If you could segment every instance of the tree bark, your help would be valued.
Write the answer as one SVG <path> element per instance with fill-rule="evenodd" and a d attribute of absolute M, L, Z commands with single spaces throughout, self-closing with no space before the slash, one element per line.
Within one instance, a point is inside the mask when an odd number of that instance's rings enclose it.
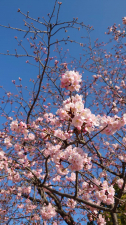
<path fill-rule="evenodd" d="M 112 219 L 113 225 L 118 225 L 117 214 L 115 213 L 111 213 L 111 217 Z"/>

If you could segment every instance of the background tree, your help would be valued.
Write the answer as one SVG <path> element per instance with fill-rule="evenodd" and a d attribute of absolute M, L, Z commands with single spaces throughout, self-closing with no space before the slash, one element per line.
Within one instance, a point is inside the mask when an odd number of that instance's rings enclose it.
<path fill-rule="evenodd" d="M 19 83 L 13 79 L 13 83 L 17 89 L 16 95 L 6 90 L 4 95 L 1 99 L 2 107 L 0 108 L 4 123 L 0 135 L 1 140 L 0 159 L 0 176 L 1 180 L 0 187 L 1 203 L 0 216 L 2 224 L 64 224 L 82 224 L 85 220 L 89 224 L 97 224 L 99 225 L 111 223 L 115 225 L 118 224 L 118 218 L 122 215 L 122 219 L 121 224 L 125 223 L 125 218 L 124 209 L 125 205 L 126 175 L 125 170 L 126 162 L 125 145 L 126 141 L 125 132 L 126 116 L 125 112 L 126 96 L 125 90 L 126 86 L 125 69 L 126 71 L 125 44 L 125 26 L 123 27 L 114 25 L 108 29 L 107 34 L 112 36 L 108 44 L 112 51 L 108 53 L 105 48 L 106 44 L 96 42 L 92 44 L 90 36 L 92 29 L 91 27 L 79 22 L 77 18 L 67 22 L 61 22 L 59 18 L 60 8 L 62 3 L 55 1 L 54 7 L 51 14 L 48 14 L 48 20 L 43 17 L 43 21 L 30 17 L 29 13 L 25 14 L 18 10 L 24 17 L 25 30 L 2 25 L 2 27 L 8 28 L 24 32 L 24 38 L 27 38 L 30 48 L 29 52 L 16 35 L 15 38 L 22 49 L 25 53 L 19 54 L 17 50 L 12 54 L 8 52 L 2 54 L 18 57 L 28 57 L 27 63 L 32 64 L 38 68 L 38 73 L 35 79 L 31 79 L 32 85 L 22 86 L 22 79 L 19 77 Z M 73 57 L 70 61 L 70 56 L 68 51 L 63 51 L 62 46 L 68 43 L 75 44 L 79 44 L 83 51 L 83 56 L 78 60 Z M 79 30 L 85 28 L 85 36 L 84 43 L 80 43 L 67 35 L 67 30 L 72 29 Z M 92 73 L 89 77 L 82 76 L 85 71 Z M 126 25 L 126 18 L 123 18 L 123 24 Z M 58 35 L 60 31 L 64 38 Z M 112 47 L 112 40 L 114 44 Z"/>
<path fill-rule="evenodd" d="M 117 214 L 118 224 L 121 224 L 119 225 L 124 224 L 125 224 L 126 219 L 125 210 L 125 204 L 126 196 L 124 193 L 121 198 L 122 202 L 120 202 L 118 209 L 118 210 L 121 212 Z M 106 219 L 108 219 L 108 225 L 112 225 L 113 223 L 111 216 L 111 214 L 110 213 L 106 213 Z M 114 186 L 117 197 L 119 193 L 119 191 L 121 189 L 119 189 L 117 185 Z"/>

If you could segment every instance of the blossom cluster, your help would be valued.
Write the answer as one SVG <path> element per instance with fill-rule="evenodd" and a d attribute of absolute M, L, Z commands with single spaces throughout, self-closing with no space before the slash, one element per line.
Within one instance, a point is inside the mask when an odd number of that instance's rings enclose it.
<path fill-rule="evenodd" d="M 104 217 L 101 216 L 103 215 L 99 214 L 97 221 L 98 225 L 105 225 L 106 223 Z"/>
<path fill-rule="evenodd" d="M 108 116 L 95 116 L 95 115 L 91 113 L 90 109 L 86 108 L 84 108 L 84 104 L 82 99 L 82 95 L 80 95 L 76 94 L 76 95 L 71 97 L 64 101 L 63 102 L 63 107 L 59 109 L 58 108 L 57 114 L 59 115 L 60 119 L 66 121 L 70 121 L 73 126 L 75 126 L 80 131 L 83 127 L 83 131 L 89 132 L 93 131 L 95 126 L 99 126 L 100 129 L 105 129 L 101 132 L 108 135 L 112 135 L 113 134 L 123 126 L 126 124 L 126 114 L 124 114 L 122 118 L 121 118 L 117 116 L 112 117 Z M 66 73 L 62 75 L 61 82 L 61 87 L 64 88 L 64 87 L 68 90 L 75 91 L 75 90 L 79 91 L 79 89 L 76 89 L 74 84 L 77 84 L 77 76 L 78 78 L 78 84 L 81 80 L 81 79 L 80 75 L 76 72 L 72 71 L 66 71 Z"/>
<path fill-rule="evenodd" d="M 91 169 L 92 166 L 91 161 L 91 157 L 87 157 L 89 156 L 87 154 L 83 152 L 83 149 L 78 147 L 72 148 L 72 146 L 68 146 L 63 153 L 63 156 L 60 157 L 64 159 L 64 160 L 68 160 L 68 161 L 70 165 L 69 164 L 69 169 L 72 171 L 78 171 L 83 169 L 83 167 L 86 171 L 87 170 Z"/>
<path fill-rule="evenodd" d="M 107 116 L 99 117 L 99 119 L 100 129 L 106 128 L 101 132 L 107 135 L 113 135 L 117 130 L 121 130 L 119 129 L 126 124 L 126 114 L 123 114 L 122 118 L 119 117 L 115 115 L 114 117 Z"/>
<path fill-rule="evenodd" d="M 26 123 L 22 122 L 22 121 L 18 123 L 18 122 L 17 120 L 13 120 L 10 125 L 10 127 L 11 131 L 16 132 L 18 134 L 22 134 L 24 135 L 24 139 L 27 139 L 29 141 L 33 141 L 35 139 L 35 135 L 33 133 L 29 133 L 29 131 L 28 131 Z M 4 140 L 4 143 L 8 149 L 9 148 L 12 147 L 11 139 L 8 135 Z M 18 145 L 14 147 L 16 148 L 15 149 L 19 147 L 20 148 L 22 148 Z"/>
<path fill-rule="evenodd" d="M 95 128 L 93 127 L 98 125 L 98 121 L 96 116 L 95 115 L 91 113 L 90 109 L 86 108 L 84 110 L 84 104 L 82 99 L 82 95 L 80 95 L 76 94 L 76 95 L 71 97 L 64 101 L 63 102 L 63 108 L 61 108 L 57 110 L 57 114 L 58 114 L 61 120 L 67 120 L 71 121 L 71 124 L 77 128 L 78 130 L 82 130 L 81 129 L 83 125 L 83 130 L 89 132 L 93 130 Z"/>
<path fill-rule="evenodd" d="M 120 179 L 118 179 L 117 182 L 116 182 L 119 188 L 122 189 L 122 188 L 124 181 L 122 178 Z M 126 191 L 126 185 L 125 183 L 124 191 Z"/>
<path fill-rule="evenodd" d="M 49 124 L 56 127 L 60 127 L 61 125 L 59 122 L 59 121 L 58 117 L 57 117 L 51 113 L 45 113 L 43 117 L 44 117 L 44 118 L 47 123 L 51 123 Z M 38 122 L 38 119 L 35 121 Z M 39 120 L 41 123 L 40 119 L 39 117 Z M 42 119 L 41 118 L 41 120 L 42 120 Z"/>
<path fill-rule="evenodd" d="M 102 182 L 99 180 L 95 178 L 94 178 L 92 183 L 90 182 L 85 182 L 85 180 L 82 184 L 82 189 L 79 191 L 82 196 L 82 200 L 83 199 L 87 201 L 89 201 L 93 203 L 92 198 L 95 198 L 95 201 L 97 198 L 97 205 L 100 205 L 101 203 L 102 202 L 107 205 L 109 205 L 114 204 L 114 200 L 115 190 L 113 186 L 114 185 L 109 185 L 107 181 L 105 180 Z M 93 213 L 93 208 L 91 208 L 89 209 L 92 210 Z M 95 211 L 95 214 L 99 213 Z"/>
<path fill-rule="evenodd" d="M 40 211 L 40 212 L 44 221 L 44 218 L 46 220 L 50 219 L 55 216 L 56 216 L 56 212 L 54 207 L 53 207 L 51 203 L 48 204 L 50 205 L 44 206 L 43 207 Z"/>
<path fill-rule="evenodd" d="M 67 147 L 66 151 L 65 152 L 67 157 L 68 153 L 70 153 L 68 159 L 68 160 L 70 164 L 69 169 L 70 167 L 71 171 L 78 171 L 83 169 L 83 167 L 86 171 L 87 170 L 91 169 L 92 166 L 91 161 L 91 157 L 87 157 L 89 156 L 85 153 L 84 153 L 82 148 L 76 147 L 72 149 L 70 148 L 72 147 Z"/>
<path fill-rule="evenodd" d="M 125 16 L 122 20 L 124 25 L 126 25 L 126 18 Z"/>
<path fill-rule="evenodd" d="M 71 135 L 69 131 L 69 134 L 68 132 L 64 132 L 60 129 L 58 129 L 54 131 L 54 136 L 55 136 L 63 140 L 65 140 L 69 138 L 70 138 Z"/>
<path fill-rule="evenodd" d="M 27 133 L 29 132 L 27 128 L 27 124 L 23 122 L 22 121 L 18 123 L 18 122 L 19 121 L 15 120 L 11 122 L 10 126 L 11 130 L 17 132 L 15 133 L 20 133 L 24 135 L 25 138 L 28 138 L 28 140 L 34 140 L 35 139 L 35 135 L 32 133 Z"/>
<path fill-rule="evenodd" d="M 82 76 L 78 74 L 80 73 L 73 71 L 66 71 L 63 75 L 62 73 L 61 84 L 61 88 L 66 88 L 66 89 L 71 91 L 71 92 L 75 91 L 79 91 L 80 87 L 79 83 L 81 82 L 81 78 Z"/>
<path fill-rule="evenodd" d="M 72 171 L 78 171 L 83 169 L 87 170 L 91 169 L 92 165 L 91 161 L 91 157 L 88 157 L 88 154 L 83 152 L 83 149 L 78 147 L 72 148 L 71 144 L 70 146 L 69 146 L 64 150 L 60 150 L 61 146 L 59 145 L 53 146 L 52 144 L 48 143 L 47 142 L 46 148 L 44 152 L 44 154 L 46 157 L 50 155 L 51 156 L 51 160 L 56 164 L 57 171 L 60 175 L 64 175 L 68 174 L 69 170 L 64 168 L 61 164 L 60 162 L 63 161 L 68 161 L 69 165 L 68 169 L 69 168 Z M 67 179 L 75 179 L 74 174 L 72 174 L 74 176 L 72 177 Z"/>
<path fill-rule="evenodd" d="M 28 130 L 27 132 L 27 127 L 26 123 L 22 122 L 22 120 L 19 124 L 17 120 L 13 121 L 12 121 L 10 125 L 11 130 L 16 132 L 19 133 L 27 134 Z"/>
<path fill-rule="evenodd" d="M 104 201 L 102 202 L 108 205 L 113 204 L 114 202 L 115 189 L 114 189 L 112 184 L 109 188 L 107 181 L 103 181 L 102 185 L 101 186 L 101 190 L 96 191 L 96 197 L 99 199 L 97 200 Z"/>
<path fill-rule="evenodd" d="M 29 199 L 26 199 L 26 206 L 25 207 L 27 215 L 29 213 L 30 213 L 35 209 L 36 209 L 37 206 L 32 203 Z"/>
<path fill-rule="evenodd" d="M 67 204 L 67 206 L 71 208 L 72 209 L 74 209 L 77 203 L 77 202 L 72 199 L 68 199 Z"/>

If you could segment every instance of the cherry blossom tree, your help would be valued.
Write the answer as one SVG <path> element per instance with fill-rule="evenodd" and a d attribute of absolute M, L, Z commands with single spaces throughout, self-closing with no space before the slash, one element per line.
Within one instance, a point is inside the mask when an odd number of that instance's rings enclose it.
<path fill-rule="evenodd" d="M 126 172 L 125 173 L 126 164 L 126 106 L 126 76 L 125 31 L 126 19 L 124 16 L 122 27 L 114 25 L 108 28 L 106 35 L 112 36 L 106 45 L 106 43 L 91 42 L 90 33 L 93 28 L 79 22 L 77 18 L 66 22 L 59 22 L 61 2 L 55 1 L 54 7 L 51 14 L 48 14 L 48 20 L 35 19 L 29 16 L 29 12 L 25 15 L 19 8 L 18 12 L 24 16 L 24 21 L 26 30 L 9 26 L 0 25 L 2 27 L 24 32 L 24 38 L 28 41 L 30 48 L 30 54 L 16 35 L 15 39 L 20 47 L 24 50 L 24 55 L 17 52 L 14 55 L 8 52 L 0 54 L 17 57 L 28 57 L 26 63 L 31 64 L 39 69 L 36 78 L 30 80 L 31 84 L 27 84 L 27 88 L 22 86 L 22 80 L 19 76 L 19 81 L 12 80 L 17 90 L 17 94 L 2 89 L 5 93 L 1 100 L 1 115 L 4 121 L 0 133 L 0 216 L 1 224 L 50 224 L 54 225 L 63 224 L 74 225 L 87 223 L 100 225 L 109 224 L 118 225 L 120 214 L 126 221 L 125 212 Z M 81 43 L 66 36 L 57 39 L 58 33 L 73 29 L 78 31 L 83 27 L 87 33 L 85 42 Z M 64 52 L 62 48 L 66 44 L 78 44 L 82 49 L 83 53 L 79 60 L 72 57 L 72 62 L 68 51 Z M 109 53 L 105 48 L 110 48 Z M 28 21 L 36 22 L 34 24 Z"/>

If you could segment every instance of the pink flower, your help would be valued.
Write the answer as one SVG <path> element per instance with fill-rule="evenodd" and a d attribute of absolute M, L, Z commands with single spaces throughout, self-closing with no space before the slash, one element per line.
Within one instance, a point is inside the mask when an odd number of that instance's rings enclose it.
<path fill-rule="evenodd" d="M 50 202 L 48 206 L 44 206 L 40 211 L 41 214 L 43 219 L 47 220 L 52 218 L 52 217 L 56 216 L 56 212 L 54 206 L 53 208 Z"/>
<path fill-rule="evenodd" d="M 16 131 L 18 128 L 18 121 L 16 120 L 14 121 L 12 121 L 10 125 L 10 127 L 12 131 Z"/>
<path fill-rule="evenodd" d="M 56 130 L 55 129 L 54 136 L 55 136 L 63 140 L 66 140 L 66 138 L 63 131 L 60 129 Z"/>
<path fill-rule="evenodd" d="M 39 215 L 38 214 L 34 214 L 33 218 L 32 219 L 36 220 L 40 220 L 41 219 Z"/>
<path fill-rule="evenodd" d="M 20 129 L 23 128 L 21 129 L 26 129 L 27 127 L 26 123 L 25 123 L 21 121 L 19 124 Z"/>
<path fill-rule="evenodd" d="M 97 220 L 98 225 L 105 225 L 106 224 L 105 220 L 100 213 L 99 216 Z"/>
<path fill-rule="evenodd" d="M 124 25 L 126 25 L 126 18 L 125 16 L 122 20 Z"/>
<path fill-rule="evenodd" d="M 98 199 L 99 200 L 108 205 L 110 205 L 114 203 L 114 198 L 115 190 L 112 185 L 109 187 L 108 188 L 108 184 L 107 181 L 103 181 L 102 186 L 101 184 L 102 190 L 98 191 L 100 190 L 96 191 L 96 196 Z"/>
<path fill-rule="evenodd" d="M 68 169 L 63 167 L 62 165 L 56 165 L 57 169 L 57 173 L 61 175 L 65 175 L 69 173 Z"/>
<path fill-rule="evenodd" d="M 109 197 L 107 198 L 105 203 L 108 205 L 114 204 L 114 199 L 111 195 L 110 199 Z"/>
<path fill-rule="evenodd" d="M 61 176 L 59 175 L 54 178 L 53 179 L 54 182 L 57 182 L 55 181 L 60 182 Z"/>
<path fill-rule="evenodd" d="M 29 187 L 24 187 L 22 191 L 24 192 L 22 193 L 30 194 L 31 190 L 31 186 L 27 186 Z"/>
<path fill-rule="evenodd" d="M 19 182 L 20 180 L 20 176 L 18 172 L 13 176 L 13 181 L 15 182 Z"/>
<path fill-rule="evenodd" d="M 68 199 L 67 204 L 67 206 L 73 209 L 74 209 L 77 203 L 75 203 L 77 202 L 72 199 Z"/>
<path fill-rule="evenodd" d="M 125 137 L 124 136 L 122 140 L 126 145 L 126 136 Z"/>
<path fill-rule="evenodd" d="M 124 180 L 122 179 L 118 179 L 117 182 L 119 188 L 121 189 L 124 182 Z"/>
<path fill-rule="evenodd" d="M 110 195 L 114 196 L 115 194 L 115 190 L 112 185 L 107 189 L 109 195 Z"/>
<path fill-rule="evenodd" d="M 78 74 L 80 73 L 73 71 L 66 71 L 65 74 L 62 74 L 61 83 L 61 88 L 66 88 L 66 89 L 71 91 L 71 92 L 75 91 L 79 91 L 80 87 L 79 83 L 81 82 L 81 78 L 82 76 Z"/>
<path fill-rule="evenodd" d="M 14 149 L 17 151 L 21 151 L 21 147 L 19 143 L 18 143 L 14 145 Z"/>
<path fill-rule="evenodd" d="M 72 172 L 71 175 L 71 177 L 66 176 L 66 180 L 69 181 L 75 181 L 76 180 L 76 176 L 74 172 Z"/>
<path fill-rule="evenodd" d="M 73 171 L 77 171 L 82 170 L 83 166 L 83 159 L 82 155 L 77 152 L 76 149 L 77 148 L 74 148 L 72 153 L 71 153 L 69 158 L 68 161 L 72 164 L 68 167 Z"/>
<path fill-rule="evenodd" d="M 35 135 L 31 133 L 29 133 L 28 136 L 29 140 L 31 140 L 31 141 L 35 139 Z"/>
<path fill-rule="evenodd" d="M 32 202 L 28 199 L 27 198 L 25 207 L 27 214 L 32 212 L 37 206 L 35 205 L 32 204 L 34 203 L 30 203 Z"/>
<path fill-rule="evenodd" d="M 22 204 L 18 205 L 17 207 L 22 209 L 23 207 L 24 209 L 24 205 Z"/>
<path fill-rule="evenodd" d="M 80 115 L 75 116 L 72 120 L 72 124 L 76 127 L 77 127 L 78 130 L 81 130 L 81 126 L 83 125 L 83 121 Z"/>
<path fill-rule="evenodd" d="M 59 115 L 62 121 L 63 120 L 69 120 L 70 117 L 69 116 L 67 113 L 64 109 L 58 109 L 57 111 L 57 115 Z"/>
<path fill-rule="evenodd" d="M 8 137 L 4 139 L 4 144 L 5 144 L 7 148 L 12 147 L 12 146 L 11 142 L 10 137 Z"/>

